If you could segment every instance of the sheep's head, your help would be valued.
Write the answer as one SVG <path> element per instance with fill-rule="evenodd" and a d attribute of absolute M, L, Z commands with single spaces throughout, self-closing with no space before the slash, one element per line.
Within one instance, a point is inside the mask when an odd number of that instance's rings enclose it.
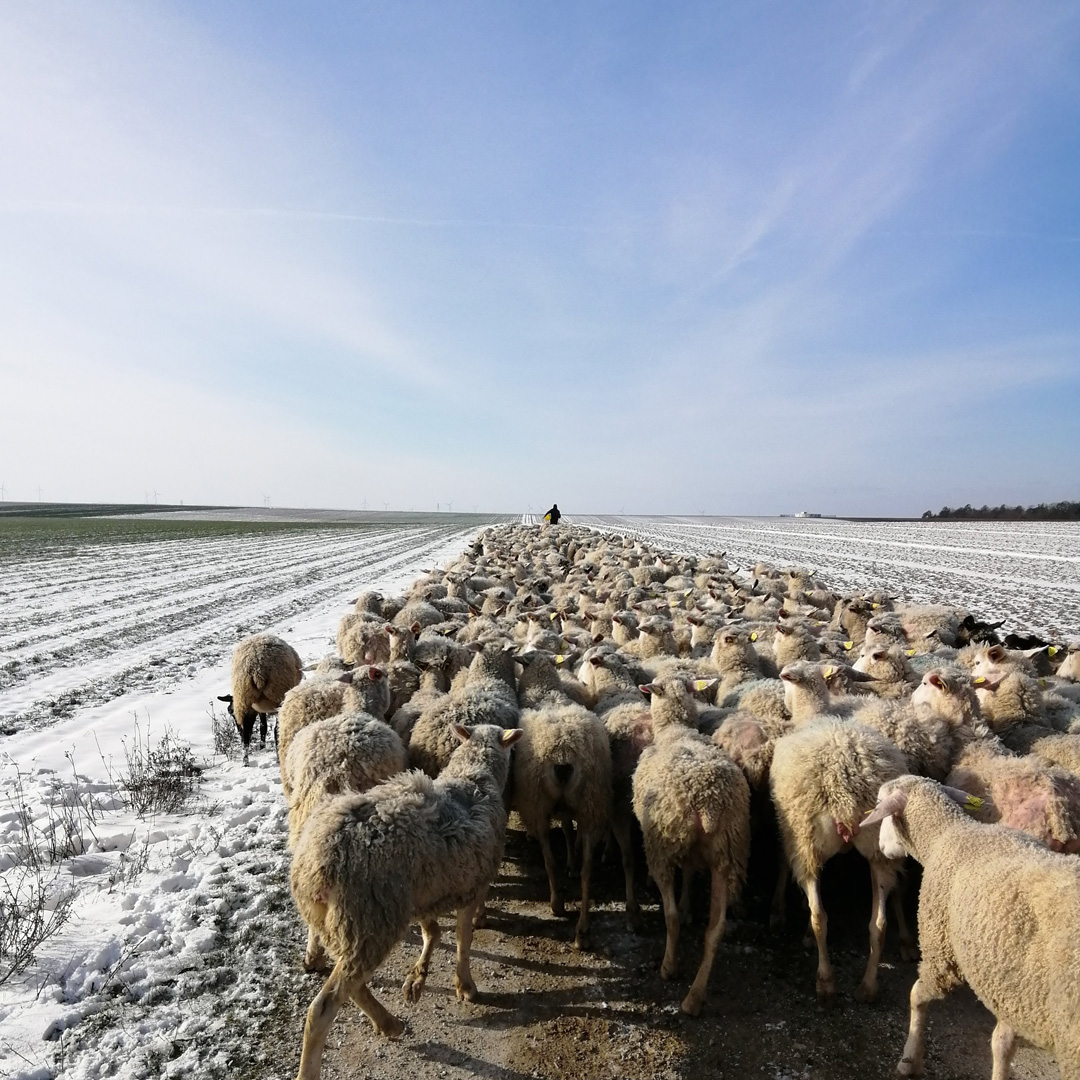
<path fill-rule="evenodd" d="M 887 858 L 897 860 L 913 853 L 903 816 L 911 798 L 917 791 L 922 796 L 943 801 L 944 805 L 953 805 L 975 813 L 983 808 L 987 801 L 958 788 L 950 787 L 926 778 L 909 774 L 887 781 L 879 790 L 877 804 L 857 826 L 855 832 L 880 823 L 879 848 Z"/>

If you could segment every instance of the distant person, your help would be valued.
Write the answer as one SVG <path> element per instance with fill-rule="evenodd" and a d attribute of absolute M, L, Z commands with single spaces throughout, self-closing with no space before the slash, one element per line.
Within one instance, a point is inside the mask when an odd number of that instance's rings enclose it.
<path fill-rule="evenodd" d="M 552 508 L 544 515 L 544 520 L 552 524 L 558 524 L 561 517 L 557 504 L 553 504 Z"/>

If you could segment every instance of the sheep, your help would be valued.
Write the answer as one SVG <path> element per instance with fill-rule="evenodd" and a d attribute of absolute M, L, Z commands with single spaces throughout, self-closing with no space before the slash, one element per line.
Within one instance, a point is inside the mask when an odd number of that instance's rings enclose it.
<path fill-rule="evenodd" d="M 450 725 L 496 724 L 506 728 L 515 727 L 520 714 L 515 688 L 513 644 L 501 641 L 492 641 L 482 646 L 475 655 L 466 675 L 464 686 L 460 692 L 454 690 L 446 697 L 437 700 L 419 716 L 411 732 L 408 749 L 411 766 L 421 768 L 430 776 L 437 777 L 457 745 Z"/>
<path fill-rule="evenodd" d="M 706 995 L 708 980 L 724 930 L 727 903 L 737 899 L 745 879 L 750 847 L 749 788 L 741 770 L 722 750 L 695 730 L 696 706 L 686 679 L 672 674 L 643 687 L 650 693 L 654 742 L 643 751 L 633 778 L 633 806 L 642 830 L 649 872 L 659 887 L 663 900 L 666 925 L 666 946 L 660 974 L 664 980 L 675 976 L 680 919 L 674 888 L 674 871 L 681 867 L 685 880 L 694 869 L 707 869 L 711 875 L 710 913 L 703 956 L 693 983 L 681 1005 L 683 1013 L 699 1015 Z"/>
<path fill-rule="evenodd" d="M 391 644 L 385 621 L 350 614 L 343 617 L 339 626 L 336 642 L 339 654 L 347 661 L 357 664 L 386 663 L 390 660 Z"/>
<path fill-rule="evenodd" d="M 521 709 L 519 724 L 524 733 L 513 757 L 514 806 L 528 835 L 539 839 L 549 883 L 551 910 L 559 918 L 565 915 L 548 833 L 552 816 L 572 817 L 577 825 L 581 841 L 581 903 L 573 946 L 579 949 L 585 946 L 589 927 L 590 887 L 594 846 L 607 829 L 611 806 L 611 750 L 603 721 L 562 691 L 562 682 L 553 662 L 541 653 L 522 655 L 529 687 L 534 693 L 533 706 Z M 535 694 L 546 686 L 546 693 Z"/>
<path fill-rule="evenodd" d="M 897 1070 L 902 1076 L 922 1076 L 927 1006 L 965 981 L 996 1019 L 991 1041 L 994 1080 L 1006 1080 L 1018 1036 L 1054 1054 L 1064 1080 L 1080 1077 L 1080 860 L 1048 852 L 1029 837 L 1012 829 L 970 821 L 960 807 L 969 801 L 965 792 L 951 792 L 929 780 L 905 776 L 882 785 L 876 806 L 863 825 L 880 822 L 878 842 L 884 857 L 895 859 L 911 854 L 924 868 L 917 916 L 921 955 L 917 979 L 911 990 L 909 1032 Z"/>
<path fill-rule="evenodd" d="M 218 700 L 228 702 L 228 713 L 233 716 L 240 731 L 246 764 L 256 716 L 260 719 L 260 744 L 265 748 L 268 714 L 278 711 L 286 694 L 303 679 L 302 662 L 297 652 L 281 638 L 268 633 L 259 633 L 246 638 L 238 644 L 233 654 L 231 666 L 232 694 L 219 696 Z"/>
<path fill-rule="evenodd" d="M 351 791 L 362 791 L 407 768 L 407 754 L 401 739 L 386 723 L 362 712 L 341 714 L 312 723 L 299 731 L 290 746 L 283 768 L 290 780 L 289 816 L 289 848 L 294 850 L 301 831 L 314 805 L 324 797 Z"/>
<path fill-rule="evenodd" d="M 521 730 L 483 724 L 470 731 L 457 723 L 452 730 L 460 745 L 436 781 L 414 769 L 365 792 L 328 798 L 312 812 L 298 842 L 290 874 L 292 895 L 303 920 L 326 944 L 337 964 L 307 1011 L 298 1080 L 319 1080 L 323 1049 L 334 1018 L 349 996 L 358 1004 L 381 1034 L 393 1037 L 401 1034 L 405 1026 L 377 1001 L 366 984 L 414 919 L 421 922 L 424 949 L 402 987 L 406 1001 L 419 1001 L 440 934 L 437 915 L 457 910 L 457 959 L 455 989 L 459 1000 L 474 1001 L 477 995 L 469 964 L 474 912 L 501 863 L 507 825 L 503 793 L 509 770 L 510 747 L 521 738 Z"/>
<path fill-rule="evenodd" d="M 906 772 L 906 763 L 899 749 L 880 733 L 862 724 L 822 718 L 776 740 L 769 780 L 785 855 L 798 884 L 806 892 L 818 951 L 816 990 L 819 999 L 829 999 L 835 994 L 835 980 L 826 945 L 827 921 L 819 890 L 820 874 L 828 859 L 853 845 L 870 863 L 873 902 L 870 929 L 870 950 L 866 969 L 855 995 L 859 1001 L 871 1002 L 877 994 L 877 972 L 884 937 L 886 900 L 896 881 L 898 865 L 882 857 L 874 834 L 858 828 L 864 814 L 873 808 L 881 784 Z M 780 874 L 773 910 L 781 904 L 787 875 Z"/>
<path fill-rule="evenodd" d="M 1069 643 L 1067 654 L 1057 670 L 1058 678 L 1074 683 L 1080 683 L 1080 642 L 1074 641 Z"/>
<path fill-rule="evenodd" d="M 716 634 L 711 655 L 711 661 L 720 677 L 720 682 L 717 692 L 717 697 L 720 701 L 732 689 L 741 683 L 761 678 L 761 663 L 748 634 L 731 627 L 724 627 Z"/>
<path fill-rule="evenodd" d="M 639 916 L 639 908 L 634 888 L 634 860 L 632 838 L 632 779 L 642 752 L 653 741 L 651 712 L 630 672 L 616 655 L 598 650 L 587 655 L 581 666 L 583 679 L 590 692 L 594 710 L 604 724 L 609 739 L 612 765 L 612 795 L 611 830 L 620 849 L 626 892 L 625 912 L 628 929 L 636 929 Z"/>
<path fill-rule="evenodd" d="M 773 643 L 775 660 L 778 669 L 793 661 L 804 660 L 815 662 L 821 660 L 820 647 L 816 638 L 806 627 L 782 621 L 777 624 Z"/>
<path fill-rule="evenodd" d="M 870 676 L 873 680 L 871 688 L 877 696 L 889 698 L 907 698 L 919 681 L 913 670 L 905 650 L 898 646 L 875 645 L 864 648 L 861 655 L 851 667 L 856 670 Z"/>

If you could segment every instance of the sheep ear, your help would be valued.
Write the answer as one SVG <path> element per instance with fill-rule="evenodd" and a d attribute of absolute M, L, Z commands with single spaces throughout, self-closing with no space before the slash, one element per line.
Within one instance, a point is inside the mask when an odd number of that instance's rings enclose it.
<path fill-rule="evenodd" d="M 994 662 L 999 662 L 1005 659 L 1006 652 L 1003 646 L 996 645 L 987 650 L 987 657 Z M 1040 650 L 1035 650 L 1034 652 L 1026 655 L 1032 655 Z"/>
<path fill-rule="evenodd" d="M 976 812 L 982 808 L 990 800 L 981 798 L 973 795 L 961 789 L 952 787 L 946 785 L 942 785 L 943 790 L 952 800 L 963 808 L 972 812 Z"/>
<path fill-rule="evenodd" d="M 950 688 L 946 679 L 939 672 L 931 672 L 927 678 L 929 683 L 944 691 L 948 691 Z"/>
<path fill-rule="evenodd" d="M 1054 653 L 1049 651 L 1052 647 L 1047 645 L 1043 645 L 1032 649 L 1022 651 L 1023 655 L 1028 658 L 1033 658 L 1045 650 L 1051 655 Z"/>
<path fill-rule="evenodd" d="M 371 681 L 377 681 L 385 677 L 386 675 L 385 671 L 380 667 L 374 665 L 368 666 L 368 676 Z"/>
<path fill-rule="evenodd" d="M 894 814 L 903 814 L 908 798 L 908 792 L 901 790 L 896 790 L 888 794 L 859 824 L 860 828 L 877 823 Z"/>
<path fill-rule="evenodd" d="M 458 723 L 451 724 L 451 729 L 454 735 L 463 743 L 469 740 L 471 732 L 467 727 Z"/>
<path fill-rule="evenodd" d="M 782 623 L 778 623 L 776 627 L 777 632 L 788 636 L 792 631 L 791 627 Z M 784 612 L 780 612 L 781 617 L 786 617 Z"/>
<path fill-rule="evenodd" d="M 530 666 L 536 658 L 536 654 L 535 650 L 519 653 L 515 655 L 515 660 L 524 667 Z"/>
<path fill-rule="evenodd" d="M 230 695 L 217 696 L 217 700 L 231 704 L 233 701 L 233 697 L 230 693 Z"/>
<path fill-rule="evenodd" d="M 655 693 L 662 697 L 662 693 L 655 684 L 649 683 L 651 684 L 639 684 L 639 689 L 644 695 L 649 696 Z"/>
<path fill-rule="evenodd" d="M 347 684 L 352 684 L 354 677 L 354 671 L 347 671 L 338 677 L 337 681 Z"/>
<path fill-rule="evenodd" d="M 1001 675 L 995 679 L 990 678 L 986 676 L 979 676 L 973 679 L 973 683 L 976 688 L 993 692 L 999 688 L 1006 677 L 1005 675 Z"/>
<path fill-rule="evenodd" d="M 417 621 L 411 625 L 410 630 L 415 636 L 419 636 L 422 630 L 421 624 Z"/>
<path fill-rule="evenodd" d="M 504 731 L 501 738 L 501 745 L 505 748 L 509 747 L 522 738 L 524 734 L 523 728 L 512 728 Z"/>
<path fill-rule="evenodd" d="M 693 689 L 697 692 L 705 692 L 711 690 L 720 680 L 716 678 L 711 679 L 702 679 L 694 680 L 693 685 Z"/>
<path fill-rule="evenodd" d="M 593 656 L 595 657 L 590 657 L 589 662 L 592 665 L 598 667 L 603 666 L 603 662 L 601 658 L 597 656 Z"/>
<path fill-rule="evenodd" d="M 873 682 L 877 680 L 871 675 L 863 672 L 849 666 L 846 666 L 842 669 L 848 678 L 855 682 Z"/>

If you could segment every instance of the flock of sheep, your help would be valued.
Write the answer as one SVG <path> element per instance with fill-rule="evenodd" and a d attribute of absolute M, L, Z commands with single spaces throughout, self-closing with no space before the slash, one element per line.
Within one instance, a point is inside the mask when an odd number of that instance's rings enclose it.
<path fill-rule="evenodd" d="M 626 920 L 635 926 L 634 859 L 637 820 L 649 871 L 662 896 L 667 932 L 661 978 L 675 975 L 677 941 L 695 871 L 710 875 L 711 899 L 702 960 L 681 1008 L 699 1014 L 730 904 L 744 884 L 751 845 L 778 829 L 783 854 L 772 914 L 779 921 L 790 874 L 806 894 L 818 956 L 816 988 L 821 999 L 836 994 L 820 891 L 822 868 L 833 855 L 855 847 L 870 864 L 873 897 L 869 958 L 856 998 L 874 999 L 889 898 L 907 856 L 922 864 L 917 947 L 921 956 L 900 1074 L 921 1075 L 927 1004 L 965 981 L 995 1015 L 993 1077 L 1005 1080 L 1018 1036 L 1053 1053 L 1066 1080 L 1080 1074 L 1080 648 L 1037 644 L 1025 649 L 956 608 L 897 604 L 889 595 L 838 596 L 801 568 L 736 571 L 721 556 L 695 557 L 656 551 L 637 540 L 566 526 L 508 526 L 486 530 L 447 570 L 431 572 L 397 600 L 366 592 L 341 621 L 336 648 L 305 681 L 296 651 L 270 634 L 249 638 L 235 651 L 231 705 L 247 751 L 257 717 L 278 710 L 278 750 L 289 813 L 292 895 L 310 933 L 304 965 L 333 970 L 308 1010 L 298 1080 L 318 1080 L 328 1030 L 345 999 L 355 1000 L 381 1034 L 399 1035 L 404 1026 L 373 997 L 367 981 L 414 921 L 423 929 L 423 951 L 403 984 L 406 1001 L 419 1000 L 439 934 L 438 915 L 457 912 L 456 994 L 469 1002 L 477 995 L 468 964 L 473 927 L 483 925 L 486 890 L 499 869 L 510 810 L 542 847 L 554 914 L 565 914 L 549 837 L 552 821 L 562 824 L 571 858 L 580 858 L 581 894 L 574 945 L 587 946 L 593 850 L 607 834 L 618 842 L 626 875 Z M 914 957 L 916 942 L 894 902 L 903 949 Z"/>

